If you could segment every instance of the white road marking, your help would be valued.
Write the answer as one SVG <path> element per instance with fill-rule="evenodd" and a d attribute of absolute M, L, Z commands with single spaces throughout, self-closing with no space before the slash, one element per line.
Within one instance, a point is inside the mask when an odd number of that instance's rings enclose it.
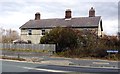
<path fill-rule="evenodd" d="M 109 63 L 99 62 L 93 62 L 93 64 L 97 64 L 106 65 L 104 64 L 109 65 Z"/>
<path fill-rule="evenodd" d="M 30 69 L 42 71 L 53 72 L 64 73 L 68 73 L 72 71 L 66 71 L 58 70 L 46 69 L 37 68 L 25 67 L 21 67 L 25 69 Z"/>

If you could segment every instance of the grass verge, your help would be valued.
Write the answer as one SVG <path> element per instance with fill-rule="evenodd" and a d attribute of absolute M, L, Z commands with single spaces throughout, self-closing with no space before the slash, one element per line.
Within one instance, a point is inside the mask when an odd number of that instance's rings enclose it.
<path fill-rule="evenodd" d="M 20 58 L 10 57 L 4 56 L 0 56 L 0 59 L 4 59 L 13 60 L 24 61 L 26 61 L 26 59 Z"/>
<path fill-rule="evenodd" d="M 40 50 L 34 49 L 36 50 L 28 49 L 0 49 L 1 50 L 3 50 L 15 52 L 34 52 L 43 53 L 47 53 L 51 51 L 49 50 Z"/>
<path fill-rule="evenodd" d="M 68 52 L 59 52 L 61 53 L 57 53 L 52 56 L 57 57 L 62 57 L 67 58 L 71 58 L 75 59 L 73 58 L 78 59 L 89 59 L 93 60 L 98 59 L 103 60 L 116 61 L 120 61 L 120 54 L 115 54 L 117 55 L 113 54 L 110 56 L 106 55 L 108 56 L 102 57 L 96 57 L 98 56 L 94 57 L 90 56 L 86 56 L 86 54 L 79 54 L 75 55 L 77 54 L 72 54 Z M 75 53 L 74 51 L 73 53 Z"/>

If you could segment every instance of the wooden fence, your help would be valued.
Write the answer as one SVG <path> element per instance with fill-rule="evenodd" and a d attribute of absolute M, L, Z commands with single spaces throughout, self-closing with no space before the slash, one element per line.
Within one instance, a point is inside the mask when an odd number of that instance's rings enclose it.
<path fill-rule="evenodd" d="M 56 49 L 54 48 L 56 48 L 55 45 L 56 44 L 0 44 L 0 49 L 24 49 L 37 50 L 47 50 L 54 51 L 54 53 Z"/>

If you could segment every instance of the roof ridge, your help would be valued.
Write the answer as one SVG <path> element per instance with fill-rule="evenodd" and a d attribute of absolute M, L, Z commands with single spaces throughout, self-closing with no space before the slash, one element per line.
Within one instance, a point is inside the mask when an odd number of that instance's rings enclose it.
<path fill-rule="evenodd" d="M 46 19 L 39 19 L 42 20 L 54 20 L 57 19 L 55 20 L 59 19 L 57 20 L 62 19 L 66 19 L 64 18 L 48 18 Z M 93 17 L 74 17 L 70 19 L 79 18 L 95 18 Z M 100 16 L 94 16 L 97 17 L 102 17 Z M 35 19 L 30 19 L 30 21 L 33 20 Z"/>

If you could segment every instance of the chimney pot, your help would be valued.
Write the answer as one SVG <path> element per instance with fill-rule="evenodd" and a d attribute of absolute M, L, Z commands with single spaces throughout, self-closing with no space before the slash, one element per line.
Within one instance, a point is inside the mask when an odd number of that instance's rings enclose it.
<path fill-rule="evenodd" d="M 89 17 L 95 17 L 95 10 L 92 6 L 91 9 L 89 11 Z"/>
<path fill-rule="evenodd" d="M 65 19 L 69 19 L 72 18 L 71 13 L 73 12 L 69 9 L 68 8 L 65 12 Z"/>
<path fill-rule="evenodd" d="M 35 20 L 40 20 L 40 13 L 38 11 L 35 15 Z"/>

